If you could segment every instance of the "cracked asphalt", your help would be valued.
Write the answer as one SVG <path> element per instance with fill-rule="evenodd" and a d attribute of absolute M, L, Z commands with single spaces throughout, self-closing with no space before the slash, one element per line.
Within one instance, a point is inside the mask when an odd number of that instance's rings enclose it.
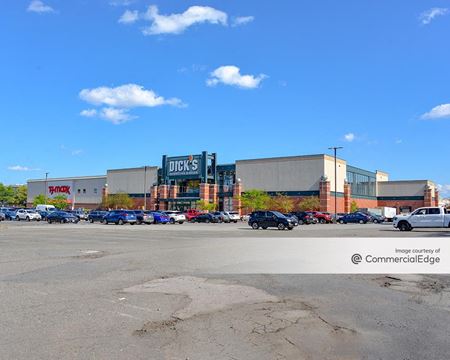
<path fill-rule="evenodd" d="M 340 237 L 449 236 L 449 230 L 423 230 L 404 234 L 394 230 L 390 225 L 319 225 L 297 228 L 289 232 L 251 230 L 244 224 L 195 224 L 147 226 L 108 226 L 96 224 L 50 225 L 43 223 L 4 222 L 0 224 L 0 359 L 9 359 L 294 359 L 448 359 L 450 325 L 450 275 L 233 275 L 219 274 L 209 275 L 204 271 L 213 265 L 208 260 L 208 251 L 214 246 L 233 246 L 234 241 L 252 237 Z"/>

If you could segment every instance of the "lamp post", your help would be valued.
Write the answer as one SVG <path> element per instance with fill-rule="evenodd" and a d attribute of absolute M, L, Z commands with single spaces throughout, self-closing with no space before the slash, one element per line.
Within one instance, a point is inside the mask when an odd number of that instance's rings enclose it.
<path fill-rule="evenodd" d="M 147 166 L 144 166 L 144 210 L 146 210 L 147 201 L 146 188 L 146 178 Z"/>
<path fill-rule="evenodd" d="M 335 219 L 337 219 L 337 150 L 342 149 L 344 148 L 342 147 L 330 147 L 327 149 L 335 151 L 334 152 L 334 161 L 335 173 L 334 180 L 335 184 L 334 189 L 334 197 Z"/>
<path fill-rule="evenodd" d="M 47 205 L 47 197 L 48 185 L 47 187 L 48 183 L 48 176 L 49 172 L 46 172 L 45 175 L 45 202 Z"/>

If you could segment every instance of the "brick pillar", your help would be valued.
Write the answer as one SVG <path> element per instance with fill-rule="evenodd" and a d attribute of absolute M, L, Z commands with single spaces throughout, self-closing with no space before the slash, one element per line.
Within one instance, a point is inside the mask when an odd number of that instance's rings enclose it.
<path fill-rule="evenodd" d="M 435 206 L 439 206 L 439 192 L 436 188 L 435 191 Z"/>
<path fill-rule="evenodd" d="M 345 213 L 349 213 L 351 209 L 351 186 L 349 183 L 345 182 L 344 187 L 344 211 Z"/>
<path fill-rule="evenodd" d="M 200 195 L 200 200 L 202 200 L 208 202 L 209 202 L 210 195 L 209 188 L 210 190 L 210 185 L 207 183 L 201 183 L 200 186 L 200 192 L 199 197 Z"/>
<path fill-rule="evenodd" d="M 330 189 L 330 182 L 326 180 L 321 180 L 319 188 L 320 207 L 320 211 L 327 212 L 331 211 L 332 206 L 331 202 Z"/>
<path fill-rule="evenodd" d="M 426 187 L 426 188 L 424 191 L 424 205 L 422 206 L 429 207 L 434 205 L 433 200 L 432 194 L 432 190 L 430 187 Z"/>
<path fill-rule="evenodd" d="M 209 188 L 210 202 L 215 204 L 218 205 L 218 185 L 216 184 L 211 184 Z"/>
<path fill-rule="evenodd" d="M 177 198 L 178 193 L 178 189 L 179 189 L 178 185 L 172 185 L 171 187 L 170 185 L 169 193 L 169 197 L 173 199 Z"/>
<path fill-rule="evenodd" d="M 240 195 L 241 197 L 242 189 L 242 184 L 239 182 L 238 182 L 233 185 L 233 197 L 232 201 L 233 211 L 236 211 L 240 214 L 238 215 L 242 215 L 241 202 Z"/>
<path fill-rule="evenodd" d="M 151 210 L 156 210 L 157 203 L 158 199 L 158 187 L 157 185 L 150 187 L 150 194 L 149 205 L 148 209 Z"/>
<path fill-rule="evenodd" d="M 107 203 L 108 195 L 109 195 L 108 188 L 107 186 L 106 186 L 102 188 L 102 203 L 105 204 Z"/>
<path fill-rule="evenodd" d="M 167 199 L 169 196 L 169 185 L 160 185 L 159 188 L 159 210 L 166 210 L 167 208 Z"/>

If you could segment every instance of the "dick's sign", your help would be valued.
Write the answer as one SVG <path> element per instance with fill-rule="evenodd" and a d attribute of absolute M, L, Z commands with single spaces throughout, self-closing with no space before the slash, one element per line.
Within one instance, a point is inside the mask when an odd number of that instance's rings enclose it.
<path fill-rule="evenodd" d="M 179 177 L 194 176 L 192 177 L 200 176 L 201 172 L 201 155 L 191 155 L 189 156 L 177 157 L 167 158 L 167 175 L 170 177 Z"/>

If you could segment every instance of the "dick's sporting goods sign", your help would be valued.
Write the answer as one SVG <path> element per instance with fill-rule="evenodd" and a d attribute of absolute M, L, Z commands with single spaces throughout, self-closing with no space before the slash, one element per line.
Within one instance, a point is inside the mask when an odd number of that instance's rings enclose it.
<path fill-rule="evenodd" d="M 201 155 L 188 155 L 190 156 L 175 157 L 171 157 L 167 158 L 167 163 L 166 168 L 168 177 L 196 177 L 200 177 L 201 173 L 201 165 L 202 159 Z"/>

